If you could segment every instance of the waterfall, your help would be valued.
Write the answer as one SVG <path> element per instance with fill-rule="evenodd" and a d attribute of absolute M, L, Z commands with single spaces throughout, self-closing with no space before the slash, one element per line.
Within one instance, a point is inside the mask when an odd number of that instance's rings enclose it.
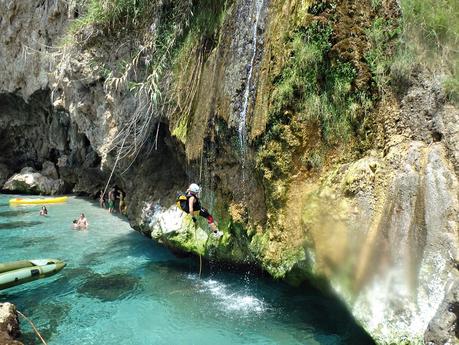
<path fill-rule="evenodd" d="M 249 104 L 249 100 L 251 85 L 253 74 L 253 67 L 256 55 L 257 49 L 257 30 L 258 24 L 260 17 L 261 10 L 263 6 L 264 0 L 255 0 L 255 18 L 252 29 L 252 49 L 250 61 L 247 76 L 247 80 L 245 88 L 244 93 L 243 103 L 241 111 L 239 115 L 239 123 L 238 132 L 239 142 L 242 150 L 244 150 L 247 134 L 246 121 L 246 117 Z"/>

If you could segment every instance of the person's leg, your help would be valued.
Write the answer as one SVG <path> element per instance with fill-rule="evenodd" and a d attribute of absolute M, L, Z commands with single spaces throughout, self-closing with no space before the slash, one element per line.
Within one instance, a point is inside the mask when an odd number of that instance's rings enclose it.
<path fill-rule="evenodd" d="M 199 211 L 199 215 L 207 219 L 210 229 L 211 227 L 212 232 L 217 233 L 218 231 L 217 225 L 216 225 L 214 220 L 212 216 L 205 208 L 201 208 Z"/>

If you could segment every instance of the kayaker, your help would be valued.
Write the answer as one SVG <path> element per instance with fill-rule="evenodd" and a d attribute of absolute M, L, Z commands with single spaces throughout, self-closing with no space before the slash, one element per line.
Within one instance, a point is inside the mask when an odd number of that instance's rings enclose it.
<path fill-rule="evenodd" d="M 40 211 L 40 216 L 46 216 L 48 215 L 48 211 L 46 207 L 47 206 L 42 206 L 41 210 Z"/>
<path fill-rule="evenodd" d="M 180 209 L 187 213 L 191 215 L 194 223 L 198 222 L 196 216 L 199 215 L 207 219 L 209 226 L 213 233 L 214 237 L 218 238 L 222 236 L 223 232 L 219 231 L 213 217 L 206 209 L 202 207 L 199 200 L 199 196 L 201 189 L 196 183 L 192 183 L 187 190 L 185 194 L 180 195 L 177 200 L 177 204 Z"/>

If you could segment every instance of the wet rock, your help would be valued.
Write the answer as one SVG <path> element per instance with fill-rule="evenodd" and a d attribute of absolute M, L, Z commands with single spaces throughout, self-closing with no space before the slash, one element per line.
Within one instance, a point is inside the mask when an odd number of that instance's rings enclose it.
<path fill-rule="evenodd" d="M 42 194 L 53 195 L 58 194 L 63 192 L 64 188 L 64 182 L 59 179 L 54 179 L 44 176 L 40 173 L 36 172 L 33 168 L 27 167 L 22 169 L 20 173 L 14 175 L 4 184 L 3 189 L 13 192 L 24 194 Z"/>
<path fill-rule="evenodd" d="M 20 335 L 18 315 L 17 316 L 16 307 L 12 304 L 7 302 L 5 303 L 0 303 L 0 345 L 24 345 L 20 342 L 15 340 Z"/>
<path fill-rule="evenodd" d="M 157 203 L 152 204 L 145 204 L 143 209 L 142 218 L 142 227 L 151 231 L 150 237 L 172 248 L 184 251 L 190 253 L 197 253 L 204 255 L 208 235 L 200 226 L 193 223 L 190 216 L 180 210 L 174 205 L 167 209 L 162 207 Z"/>

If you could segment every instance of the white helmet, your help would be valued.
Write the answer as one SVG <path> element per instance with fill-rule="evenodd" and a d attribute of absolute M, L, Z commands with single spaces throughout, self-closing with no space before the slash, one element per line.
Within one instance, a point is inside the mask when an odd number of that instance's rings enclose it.
<path fill-rule="evenodd" d="M 197 184 L 193 183 L 191 184 L 190 185 L 188 189 L 189 191 L 195 194 L 199 194 L 201 190 L 201 189 Z"/>

